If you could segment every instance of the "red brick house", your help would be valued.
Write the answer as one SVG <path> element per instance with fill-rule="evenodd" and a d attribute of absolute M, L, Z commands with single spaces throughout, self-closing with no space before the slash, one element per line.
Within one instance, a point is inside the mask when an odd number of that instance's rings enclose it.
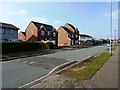
<path fill-rule="evenodd" d="M 49 25 L 37 22 L 31 21 L 25 31 L 26 33 L 26 41 L 38 41 L 45 42 L 50 41 L 53 42 L 57 47 L 57 38 L 58 34 L 55 28 L 51 25 Z"/>
<path fill-rule="evenodd" d="M 58 46 L 66 46 L 75 45 L 79 44 L 79 32 L 77 28 L 76 28 L 72 25 L 68 23 L 67 23 L 63 26 L 59 27 L 57 31 L 58 31 Z"/>
<path fill-rule="evenodd" d="M 26 39 L 26 33 L 21 31 L 18 35 L 18 40 L 23 41 L 27 40 Z"/>

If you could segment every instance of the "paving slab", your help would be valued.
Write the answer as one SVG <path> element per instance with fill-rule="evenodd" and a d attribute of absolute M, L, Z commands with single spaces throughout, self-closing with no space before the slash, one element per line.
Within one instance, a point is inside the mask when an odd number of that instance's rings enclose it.
<path fill-rule="evenodd" d="M 118 50 L 114 53 L 112 54 L 114 55 L 110 57 L 110 58 L 103 66 L 93 77 L 91 80 L 89 80 L 83 81 L 83 84 L 85 88 L 118 88 L 118 63 L 120 63 L 119 59 L 118 61 L 118 56 L 119 56 L 120 56 L 120 54 L 118 55 Z M 120 49 L 119 51 L 120 53 Z"/>

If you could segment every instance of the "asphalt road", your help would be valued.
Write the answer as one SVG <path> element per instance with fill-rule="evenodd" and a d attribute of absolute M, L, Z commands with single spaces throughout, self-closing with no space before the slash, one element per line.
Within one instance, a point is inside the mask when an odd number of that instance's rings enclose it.
<path fill-rule="evenodd" d="M 17 59 L 10 61 L 2 62 L 2 87 L 5 88 L 17 88 L 27 83 L 44 75 L 51 71 L 52 69 L 58 65 L 62 64 L 66 62 L 77 60 L 81 60 L 81 61 L 85 58 L 89 56 L 93 55 L 97 53 L 105 51 L 105 49 L 108 47 L 104 46 L 98 46 L 96 47 L 86 48 L 75 50 L 69 51 L 71 50 L 67 51 L 69 50 L 64 50 L 59 52 L 53 53 L 55 54 L 49 54 L 41 56 L 36 56 L 27 58 Z"/>

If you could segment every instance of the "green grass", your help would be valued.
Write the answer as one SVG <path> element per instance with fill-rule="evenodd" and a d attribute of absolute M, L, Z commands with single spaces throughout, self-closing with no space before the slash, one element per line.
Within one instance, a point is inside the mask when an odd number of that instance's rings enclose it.
<path fill-rule="evenodd" d="M 105 52 L 103 53 L 97 57 L 93 58 L 92 59 L 86 67 L 80 70 L 76 70 L 76 71 L 71 69 L 67 69 L 67 70 L 61 73 L 62 74 L 66 76 L 74 78 L 84 79 L 87 80 L 85 79 L 90 79 L 103 65 L 108 59 L 110 57 L 109 53 Z M 79 66 L 77 65 L 76 65 L 77 67 Z M 74 67 L 75 69 L 75 66 Z"/>

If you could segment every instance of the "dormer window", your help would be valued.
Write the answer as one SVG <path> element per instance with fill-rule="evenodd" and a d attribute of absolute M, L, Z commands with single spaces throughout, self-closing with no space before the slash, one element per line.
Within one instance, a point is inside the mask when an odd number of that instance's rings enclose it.
<path fill-rule="evenodd" d="M 43 35 L 45 35 L 45 31 L 43 30 L 41 30 L 41 35 L 45 36 Z"/>

